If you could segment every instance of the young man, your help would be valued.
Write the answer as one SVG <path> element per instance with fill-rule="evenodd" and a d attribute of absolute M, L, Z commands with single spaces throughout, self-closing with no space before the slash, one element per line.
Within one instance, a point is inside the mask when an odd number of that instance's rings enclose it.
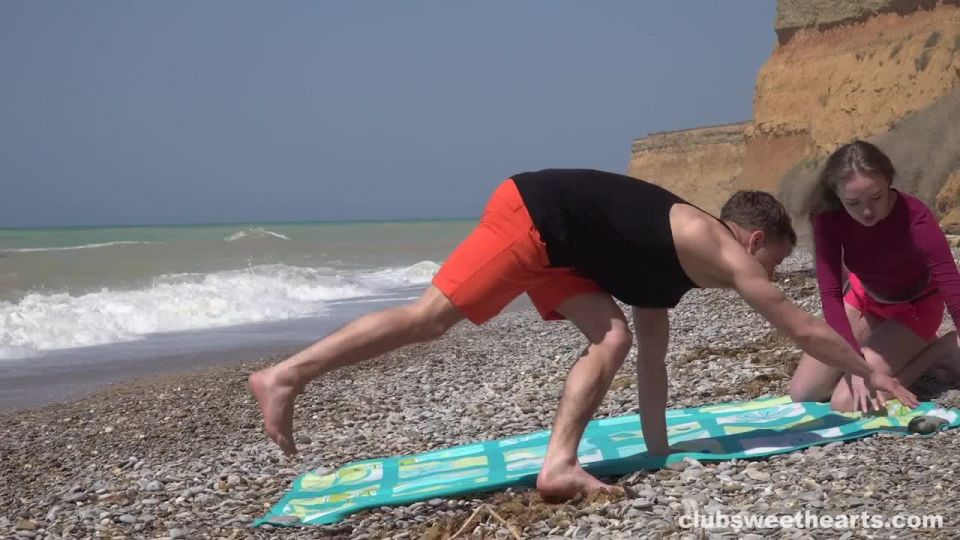
<path fill-rule="evenodd" d="M 519 174 L 503 183 L 494 193 L 474 231 L 448 258 L 422 297 L 411 304 L 366 315 L 279 364 L 250 375 L 250 386 L 261 408 L 267 434 L 288 454 L 296 453 L 292 431 L 294 399 L 311 380 L 327 372 L 386 353 L 404 345 L 436 339 L 465 318 L 478 325 L 499 313 L 514 297 L 526 292 L 544 319 L 570 319 L 583 333 L 590 343 L 569 372 L 536 488 L 547 498 L 571 497 L 578 492 L 610 488 L 580 468 L 576 454 L 580 438 L 631 348 L 632 338 L 625 316 L 613 298 L 632 306 L 638 349 L 638 372 L 642 430 L 650 453 L 669 453 L 665 423 L 667 392 L 665 360 L 669 334 L 667 309 L 675 306 L 686 292 L 694 287 L 731 288 L 776 327 L 791 337 L 804 351 L 829 364 L 862 376 L 872 390 L 884 390 L 913 407 L 917 399 L 894 379 L 873 369 L 834 330 L 790 302 L 770 281 L 776 266 L 792 251 L 797 239 L 785 210 L 769 193 L 738 192 L 724 206 L 719 221 L 661 187 L 622 175 L 592 170 L 548 170 Z"/>

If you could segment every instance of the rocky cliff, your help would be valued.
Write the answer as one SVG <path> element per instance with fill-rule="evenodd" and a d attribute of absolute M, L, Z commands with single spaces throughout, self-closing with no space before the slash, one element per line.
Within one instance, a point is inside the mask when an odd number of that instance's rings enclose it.
<path fill-rule="evenodd" d="M 717 212 L 731 189 L 734 181 L 739 176 L 745 151 L 744 130 L 750 123 L 741 123 L 671 132 L 656 133 L 633 142 L 631 160 L 628 166 L 628 174 L 637 178 L 648 179 L 668 187 L 677 194 L 711 212 Z"/>
<path fill-rule="evenodd" d="M 878 144 L 890 154 L 899 171 L 897 185 L 922 197 L 948 222 L 960 219 L 955 206 L 960 197 L 960 0 L 941 2 L 919 0 L 779 0 L 775 27 L 779 44 L 758 74 L 754 102 L 754 118 L 743 128 L 743 148 L 720 160 L 724 178 L 729 170 L 740 170 L 732 181 L 686 189 L 697 196 L 690 199 L 698 204 L 721 198 L 737 188 L 759 188 L 778 193 L 793 212 L 802 213 L 804 197 L 825 155 L 841 144 L 856 138 L 865 138 Z M 661 183 L 672 188 L 677 178 L 691 178 L 700 169 L 709 169 L 717 158 L 714 152 L 698 155 L 684 150 L 685 159 L 676 161 L 676 170 L 661 166 Z M 635 175 L 635 164 L 653 160 L 653 152 L 670 156 L 670 148 L 661 146 L 651 151 L 642 139 L 636 141 L 628 170 Z M 742 153 L 740 164 L 730 163 L 735 153 Z"/>
<path fill-rule="evenodd" d="M 905 15 L 922 10 L 933 10 L 940 2 L 936 0 L 781 0 L 778 4 L 774 27 L 781 45 L 789 41 L 798 31 L 810 29 L 820 31 L 824 31 L 838 26 L 864 22 L 875 15 L 889 13 Z M 957 4 L 959 0 L 943 0 L 943 4 Z"/>

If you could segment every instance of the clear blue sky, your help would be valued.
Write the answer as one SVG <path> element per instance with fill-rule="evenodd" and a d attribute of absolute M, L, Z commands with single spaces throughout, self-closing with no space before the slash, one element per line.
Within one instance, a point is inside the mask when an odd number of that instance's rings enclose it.
<path fill-rule="evenodd" d="M 757 71 L 774 48 L 775 1 L 580 1 L 564 0 L 243 2 L 239 1 L 167 2 L 6 0 L 0 6 L 0 226 L 33 226 L 459 217 L 476 217 L 493 187 L 512 173 L 550 167 L 586 167 L 625 172 L 632 140 L 649 132 L 749 120 Z"/>

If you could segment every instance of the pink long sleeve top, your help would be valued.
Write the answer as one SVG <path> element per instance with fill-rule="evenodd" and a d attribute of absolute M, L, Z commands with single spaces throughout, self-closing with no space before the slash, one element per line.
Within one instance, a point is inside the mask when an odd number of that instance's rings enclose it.
<path fill-rule="evenodd" d="M 813 220 L 816 260 L 816 270 L 824 316 L 827 323 L 859 351 L 861 347 L 855 338 L 843 305 L 843 265 L 859 277 L 867 290 L 883 299 L 907 299 L 928 281 L 939 289 L 954 323 L 960 326 L 960 275 L 946 240 L 932 211 L 918 198 L 896 190 L 897 197 L 890 215 L 871 227 L 867 227 L 857 222 L 843 209 L 820 213 Z"/>

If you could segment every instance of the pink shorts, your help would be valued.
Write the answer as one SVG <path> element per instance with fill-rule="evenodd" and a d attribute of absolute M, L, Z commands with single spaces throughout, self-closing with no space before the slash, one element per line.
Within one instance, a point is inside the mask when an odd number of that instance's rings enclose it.
<path fill-rule="evenodd" d="M 849 289 L 844 296 L 844 302 L 864 314 L 870 314 L 883 320 L 893 320 L 908 328 L 925 341 L 932 342 L 936 337 L 937 332 L 942 322 L 945 310 L 944 299 L 936 287 L 932 285 L 913 300 L 908 302 L 892 303 L 881 302 L 872 297 L 865 289 L 859 278 L 851 272 L 848 276 L 849 284 Z"/>

